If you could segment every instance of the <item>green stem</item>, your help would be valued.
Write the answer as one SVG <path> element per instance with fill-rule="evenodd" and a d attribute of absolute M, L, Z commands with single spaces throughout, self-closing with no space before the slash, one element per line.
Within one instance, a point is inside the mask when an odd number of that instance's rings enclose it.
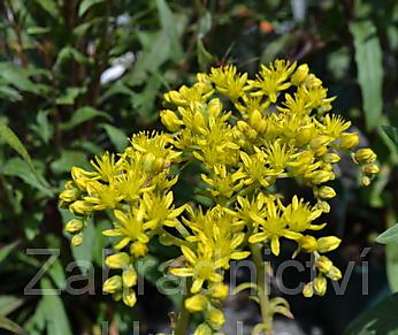
<path fill-rule="evenodd" d="M 259 302 L 262 320 L 264 327 L 264 329 L 267 334 L 271 332 L 272 328 L 272 315 L 270 309 L 270 303 L 266 273 L 266 270 L 269 264 L 263 260 L 262 251 L 262 244 L 256 244 L 251 246 L 252 255 L 256 270 L 256 280 Z"/>
<path fill-rule="evenodd" d="M 181 310 L 177 319 L 174 331 L 174 335 L 187 335 L 188 333 L 190 322 L 190 312 L 186 309 L 185 304 L 185 300 L 192 294 L 190 293 L 192 282 L 191 284 L 191 280 L 188 279 L 187 288 L 187 290 L 183 297 L 182 303 Z"/>

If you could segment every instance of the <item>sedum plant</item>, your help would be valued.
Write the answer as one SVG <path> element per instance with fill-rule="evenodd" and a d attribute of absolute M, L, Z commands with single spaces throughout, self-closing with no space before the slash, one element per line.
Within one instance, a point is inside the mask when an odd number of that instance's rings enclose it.
<path fill-rule="evenodd" d="M 155 240 L 166 246 L 177 246 L 181 255 L 169 264 L 167 271 L 172 275 L 187 280 L 188 286 L 181 311 L 172 324 L 173 334 L 188 334 L 191 314 L 200 314 L 199 323 L 194 334 L 212 334 L 222 328 L 225 321 L 222 306 L 229 290 L 223 279 L 232 261 L 252 259 L 256 267 L 256 282 L 241 284 L 235 291 L 252 288 L 261 311 L 262 322 L 254 327 L 253 334 L 268 333 L 272 330 L 272 321 L 275 314 L 291 315 L 288 302 L 279 296 L 271 298 L 267 283 L 272 272 L 270 264 L 263 259 L 266 248 L 275 256 L 279 256 L 281 240 L 287 239 L 295 242 L 296 250 L 292 257 L 300 253 L 311 254 L 313 270 L 316 275 L 304 286 L 303 293 L 306 297 L 325 294 L 328 280 L 339 280 L 342 275 L 326 254 L 339 246 L 341 240 L 335 236 L 326 236 L 318 232 L 326 226 L 320 217 L 331 210 L 328 201 L 337 194 L 329 184 L 338 176 L 336 166 L 343 155 L 350 156 L 361 169 L 360 181 L 366 187 L 379 169 L 375 162 L 376 156 L 370 148 L 357 149 L 360 139 L 357 133 L 349 131 L 350 122 L 331 112 L 333 97 L 329 97 L 320 79 L 310 72 L 308 66 L 278 59 L 267 66 L 263 65 L 252 80 L 247 73 L 241 74 L 231 65 L 211 69 L 210 74 L 198 73 L 195 84 L 165 93 L 161 119 L 168 132 L 143 132 L 133 135 L 127 149 L 117 154 L 107 152 L 93 160 L 91 171 L 75 167 L 71 171 L 72 177 L 60 195 L 61 206 L 68 208 L 76 217 L 66 224 L 65 230 L 72 234 L 72 245 L 84 244 L 84 230 L 89 218 L 103 211 L 112 218 L 112 228 L 102 231 L 112 242 L 114 253 L 106 258 L 105 263 L 115 273 L 103 283 L 103 291 L 131 307 L 136 304 L 137 262 L 152 252 L 151 245 Z M 174 196 L 173 187 L 184 178 L 192 179 L 197 194 L 187 203 L 180 203 Z M 310 200 L 296 196 L 286 197 L 281 193 L 281 180 L 294 181 L 297 189 L 308 188 L 314 193 Z M 187 176 L 183 171 L 190 166 L 196 166 L 195 174 Z"/>

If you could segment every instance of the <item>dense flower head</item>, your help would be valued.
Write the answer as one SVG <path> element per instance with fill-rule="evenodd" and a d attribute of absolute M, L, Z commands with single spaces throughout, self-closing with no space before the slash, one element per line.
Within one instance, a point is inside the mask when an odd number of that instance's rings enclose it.
<path fill-rule="evenodd" d="M 314 267 L 316 278 L 304 286 L 304 296 L 325 295 L 328 280 L 339 280 L 342 274 L 324 254 L 337 248 L 341 241 L 336 236 L 323 236 L 319 233 L 327 224 L 320 221 L 323 214 L 330 211 L 328 201 L 337 195 L 331 183 L 338 175 L 337 165 L 343 155 L 351 156 L 354 163 L 360 165 L 362 185 L 367 185 L 379 170 L 374 152 L 368 148 L 358 148 L 359 134 L 350 130 L 351 123 L 340 116 L 331 113 L 333 97 L 329 97 L 320 79 L 310 73 L 307 64 L 298 66 L 295 62 L 277 60 L 269 65 L 262 65 L 258 74 L 252 79 L 232 65 L 211 69 L 210 74 L 199 73 L 193 86 L 182 86 L 179 90 L 167 92 L 164 97 L 165 109 L 160 112 L 161 121 L 169 132 L 150 133 L 144 132 L 132 136 L 129 147 L 119 154 L 106 153 L 93 159 L 91 171 L 75 167 L 71 171 L 72 179 L 65 184 L 65 189 L 60 196 L 61 204 L 77 216 L 65 226 L 65 230 L 73 235 L 72 244 L 84 243 L 83 234 L 88 218 L 98 212 L 106 212 L 112 220 L 112 227 L 102 233 L 111 238 L 115 253 L 107 258 L 106 264 L 117 273 L 104 283 L 104 290 L 131 307 L 137 302 L 133 289 L 137 281 L 136 262 L 149 253 L 151 241 L 157 236 L 162 244 L 179 246 L 182 261 L 170 267 L 170 274 L 179 277 L 189 277 L 192 284 L 185 306 L 192 313 L 202 312 L 205 320 L 197 329 L 197 334 L 221 328 L 225 320 L 220 307 L 228 292 L 228 287 L 223 283 L 224 275 L 232 260 L 241 260 L 250 256 L 250 245 L 267 246 L 276 257 L 280 254 L 281 241 L 289 239 L 298 245 L 295 254 L 302 252 L 314 255 Z M 195 188 L 207 201 L 203 206 L 193 202 L 177 204 L 172 189 L 178 181 L 179 172 L 189 164 L 195 164 L 200 170 Z M 305 200 L 296 195 L 285 197 L 280 192 L 279 183 L 282 179 L 295 181 L 296 185 L 312 189 L 313 197 Z"/>

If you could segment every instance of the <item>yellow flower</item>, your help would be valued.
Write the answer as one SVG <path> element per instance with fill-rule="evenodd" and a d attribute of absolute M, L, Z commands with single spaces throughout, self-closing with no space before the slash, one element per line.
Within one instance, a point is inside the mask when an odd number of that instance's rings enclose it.
<path fill-rule="evenodd" d="M 96 169 L 98 174 L 103 181 L 108 182 L 112 181 L 120 172 L 121 166 L 121 161 L 116 162 L 115 159 L 115 155 L 113 154 L 109 154 L 109 152 L 105 152 L 101 157 L 95 157 L 95 159 L 91 161 L 92 166 Z"/>
<path fill-rule="evenodd" d="M 234 103 L 237 99 L 244 94 L 245 87 L 247 79 L 247 73 L 242 75 L 238 73 L 236 67 L 232 65 L 228 65 L 223 67 L 217 68 L 212 68 L 209 78 L 215 85 L 217 90 L 224 95 L 230 98 Z"/>
<path fill-rule="evenodd" d="M 169 227 L 174 227 L 178 222 L 177 217 L 185 210 L 185 206 L 181 206 L 177 208 L 174 208 L 173 203 L 173 194 L 170 190 L 165 196 L 161 196 L 157 194 L 151 193 L 144 193 L 143 198 L 143 202 L 146 213 L 146 217 L 148 221 L 145 224 L 145 226 L 151 229 L 158 228 L 161 224 Z"/>
<path fill-rule="evenodd" d="M 294 70 L 296 66 L 296 62 L 291 64 L 283 60 L 277 60 L 268 66 L 261 65 L 261 69 L 259 75 L 257 75 L 257 80 L 249 80 L 249 87 L 258 90 L 251 94 L 254 96 L 260 96 L 265 95 L 273 103 L 277 102 L 278 93 L 289 88 L 291 84 L 287 81 L 289 76 Z"/>
<path fill-rule="evenodd" d="M 272 253 L 277 256 L 280 252 L 280 245 L 279 238 L 284 237 L 290 239 L 296 240 L 300 239 L 301 235 L 299 233 L 289 230 L 287 226 L 287 223 L 283 217 L 282 206 L 279 202 L 274 200 L 269 200 L 271 201 L 267 201 L 266 208 L 266 213 L 265 218 L 258 217 L 254 218 L 256 223 L 258 224 L 261 231 L 250 236 L 248 241 L 251 243 L 257 243 L 265 241 L 270 241 Z"/>
<path fill-rule="evenodd" d="M 212 250 L 205 249 L 204 247 L 199 250 L 197 254 L 187 246 L 181 246 L 181 250 L 184 256 L 187 263 L 185 267 L 177 268 L 173 268 L 169 271 L 174 275 L 180 277 L 193 277 L 193 283 L 191 289 L 191 293 L 198 293 L 201 289 L 205 281 L 217 283 L 222 281 L 223 277 L 218 271 L 222 266 L 221 262 L 214 261 Z"/>
<path fill-rule="evenodd" d="M 132 242 L 138 241 L 144 244 L 149 243 L 149 238 L 146 234 L 147 227 L 145 226 L 144 219 L 144 209 L 142 205 L 138 208 L 131 208 L 130 212 L 126 213 L 120 210 L 115 210 L 114 215 L 117 221 L 114 224 L 114 228 L 103 231 L 103 235 L 110 237 L 121 237 L 121 239 L 115 246 L 116 249 L 121 249 L 128 245 L 131 241 Z"/>
<path fill-rule="evenodd" d="M 284 209 L 283 214 L 283 219 L 291 230 L 298 232 L 302 232 L 306 230 L 319 230 L 323 228 L 326 224 L 319 225 L 315 225 L 311 223 L 322 215 L 322 211 L 313 206 L 312 209 L 308 203 L 304 203 L 303 199 L 299 200 L 297 196 L 294 196 L 291 203 Z"/>

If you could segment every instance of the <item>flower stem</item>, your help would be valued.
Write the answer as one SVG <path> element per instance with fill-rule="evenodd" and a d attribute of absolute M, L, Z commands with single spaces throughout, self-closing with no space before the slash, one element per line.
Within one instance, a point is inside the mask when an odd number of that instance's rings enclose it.
<path fill-rule="evenodd" d="M 185 304 L 185 300 L 192 294 L 190 293 L 192 282 L 188 279 L 186 291 L 183 297 L 182 302 L 181 310 L 177 319 L 174 331 L 174 335 L 187 335 L 188 333 L 190 322 L 190 312 L 186 309 Z"/>
<path fill-rule="evenodd" d="M 256 270 L 256 280 L 260 309 L 262 320 L 266 334 L 270 333 L 272 329 L 272 315 L 270 309 L 270 305 L 269 294 L 266 271 L 268 264 L 267 262 L 264 262 L 262 254 L 262 244 L 256 244 L 251 246 L 252 255 Z"/>

